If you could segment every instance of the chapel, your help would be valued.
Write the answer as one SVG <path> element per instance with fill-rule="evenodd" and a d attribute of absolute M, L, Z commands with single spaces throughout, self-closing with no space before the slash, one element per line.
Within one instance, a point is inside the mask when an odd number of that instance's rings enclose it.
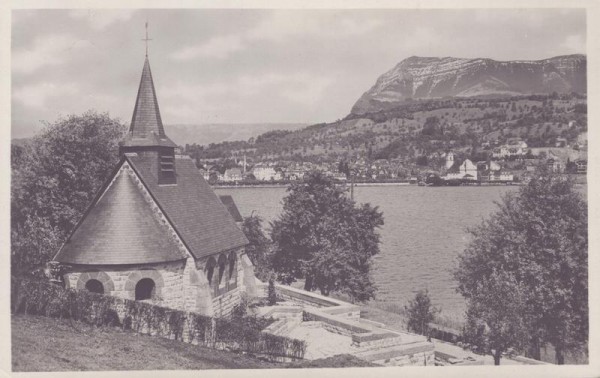
<path fill-rule="evenodd" d="M 147 53 L 144 64 L 130 127 L 119 149 L 120 160 L 56 255 L 53 260 L 67 268 L 62 278 L 66 287 L 106 294 L 134 300 L 146 301 L 171 308 L 195 312 L 209 316 L 227 316 L 240 300 L 241 294 L 254 284 L 253 268 L 243 249 L 248 241 L 232 216 L 232 200 L 228 198 L 225 205 L 204 179 L 190 158 L 176 153 L 177 146 L 165 133 Z"/>

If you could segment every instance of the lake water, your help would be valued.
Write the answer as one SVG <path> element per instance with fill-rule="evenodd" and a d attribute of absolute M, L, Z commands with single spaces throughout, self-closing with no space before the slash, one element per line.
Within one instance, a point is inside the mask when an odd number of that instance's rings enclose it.
<path fill-rule="evenodd" d="M 402 305 L 414 297 L 414 292 L 427 288 L 433 303 L 442 308 L 444 315 L 461 316 L 465 307 L 463 298 L 454 291 L 456 286 L 450 271 L 456 264 L 456 258 L 465 248 L 470 238 L 465 229 L 476 225 L 496 210 L 495 201 L 499 201 L 504 193 L 517 190 L 517 187 L 505 186 L 471 187 L 368 186 L 355 187 L 355 200 L 360 203 L 369 202 L 383 211 L 385 224 L 380 230 L 381 239 L 380 254 L 375 257 L 371 275 L 378 288 L 376 300 L 395 302 Z M 277 218 L 282 208 L 282 200 L 286 193 L 286 188 L 229 188 L 216 190 L 218 195 L 231 194 L 244 218 L 253 212 L 263 218 L 268 229 L 268 222 Z"/>

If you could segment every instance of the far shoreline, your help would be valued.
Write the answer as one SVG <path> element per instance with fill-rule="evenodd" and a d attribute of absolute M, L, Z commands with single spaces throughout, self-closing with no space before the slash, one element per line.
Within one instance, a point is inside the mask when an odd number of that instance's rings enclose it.
<path fill-rule="evenodd" d="M 519 182 L 507 183 L 509 184 L 503 183 L 493 184 L 487 183 L 479 185 L 480 184 L 458 185 L 454 186 L 450 185 L 434 186 L 423 186 L 402 182 L 383 182 L 377 183 L 355 183 L 354 187 L 372 187 L 393 186 L 416 187 L 428 188 L 429 187 L 480 187 L 503 186 L 520 186 L 524 184 Z M 258 184 L 224 185 L 210 185 L 214 189 L 236 189 L 259 188 L 287 188 L 292 183 L 287 183 L 285 184 Z M 350 187 L 349 183 L 339 185 Z"/>

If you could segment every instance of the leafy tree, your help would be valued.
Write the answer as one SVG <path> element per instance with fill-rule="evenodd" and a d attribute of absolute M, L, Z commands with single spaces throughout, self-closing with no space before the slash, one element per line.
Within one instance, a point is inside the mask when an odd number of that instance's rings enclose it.
<path fill-rule="evenodd" d="M 262 226 L 262 219 L 257 216 L 251 216 L 243 218 L 242 230 L 249 241 L 249 243 L 246 247 L 246 253 L 253 264 L 255 268 L 255 274 L 260 280 L 264 281 L 269 279 L 271 270 L 269 257 L 269 253 L 271 245 L 270 241 L 264 234 Z"/>
<path fill-rule="evenodd" d="M 576 104 L 574 107 L 574 112 L 577 113 L 582 113 L 587 114 L 587 104 Z"/>
<path fill-rule="evenodd" d="M 366 300 L 374 297 L 375 289 L 369 275 L 371 258 L 379 252 L 379 236 L 375 229 L 383 225 L 383 214 L 368 204 L 357 205 L 346 194 L 344 189 L 337 187 L 332 179 L 319 172 L 308 173 L 302 182 L 293 183 L 288 189 L 288 195 L 283 201 L 283 211 L 279 218 L 273 222 L 271 236 L 274 243 L 273 267 L 283 282 L 290 283 L 298 279 L 305 279 L 304 289 L 310 291 L 318 289 L 326 296 L 333 291 L 345 293 L 355 300 Z"/>
<path fill-rule="evenodd" d="M 427 118 L 424 124 L 422 131 L 421 130 L 422 135 L 431 136 L 438 136 L 443 134 L 440 127 L 440 123 L 439 118 L 435 116 L 430 116 L 432 117 L 427 117 Z"/>
<path fill-rule="evenodd" d="M 495 275 L 513 280 L 515 287 L 523 288 L 524 297 L 520 304 L 519 316 L 528 323 L 530 345 L 539 350 L 533 357 L 538 357 L 540 345 L 549 343 L 555 347 L 557 363 L 564 364 L 564 353 L 584 348 L 588 339 L 588 273 L 587 262 L 588 240 L 587 232 L 588 226 L 587 203 L 577 191 L 572 180 L 564 176 L 552 174 L 542 164 L 537 175 L 517 193 L 508 193 L 499 204 L 499 210 L 471 232 L 473 239 L 459 259 L 455 277 L 459 283 L 458 290 L 470 303 L 477 303 L 477 299 L 486 292 L 498 301 L 502 301 L 501 293 L 482 289 L 482 282 L 494 282 Z M 481 302 L 480 308 L 493 304 L 491 300 Z"/>
<path fill-rule="evenodd" d="M 488 277 L 483 279 L 480 283 L 478 291 L 468 300 L 467 321 L 463 332 L 465 341 L 476 346 L 479 351 L 493 355 L 495 365 L 499 365 L 502 354 L 512 349 L 522 349 L 525 345 L 528 338 L 528 329 L 527 317 L 524 311 L 524 287 L 516 282 L 514 278 L 504 272 L 498 273 L 494 272 Z"/>
<path fill-rule="evenodd" d="M 118 159 L 118 142 L 122 137 L 125 129 L 119 121 L 109 118 L 108 113 L 101 114 L 90 111 L 81 115 L 73 115 L 60 119 L 54 123 L 45 123 L 45 129 L 29 143 L 24 146 L 17 159 L 13 160 L 11 187 L 11 266 L 13 274 L 40 273 L 43 266 L 50 260 L 91 201 L 95 193 L 111 172 Z"/>
<path fill-rule="evenodd" d="M 568 157 L 567 162 L 565 168 L 565 172 L 568 173 L 577 173 L 577 166 L 573 161 L 572 163 Z"/>
<path fill-rule="evenodd" d="M 417 157 L 416 162 L 417 165 L 422 166 L 427 166 L 429 162 L 428 163 L 428 159 L 426 155 L 422 155 L 422 156 Z"/>
<path fill-rule="evenodd" d="M 404 306 L 408 314 L 408 322 L 407 326 L 409 331 L 413 331 L 420 334 L 428 335 L 430 330 L 429 325 L 434 319 L 436 313 L 440 311 L 437 307 L 432 306 L 430 298 L 427 290 L 419 290 L 416 294 L 414 299 L 410 300 L 408 306 Z"/>
<path fill-rule="evenodd" d="M 215 185 L 219 180 L 218 172 L 214 171 L 210 171 L 209 175 L 209 179 L 208 181 L 210 185 Z"/>
<path fill-rule="evenodd" d="M 350 170 L 348 162 L 341 160 L 338 164 L 338 170 L 339 172 L 347 175 L 348 177 L 350 174 Z"/>

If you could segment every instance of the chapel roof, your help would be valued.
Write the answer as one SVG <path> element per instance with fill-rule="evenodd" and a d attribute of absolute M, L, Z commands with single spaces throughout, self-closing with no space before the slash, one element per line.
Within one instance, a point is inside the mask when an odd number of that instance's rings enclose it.
<path fill-rule="evenodd" d="M 225 205 L 221 201 L 198 171 L 193 161 L 188 158 L 176 158 L 177 174 L 177 185 L 159 185 L 156 175 L 156 160 L 150 157 L 142 156 L 125 156 L 150 193 L 180 236 L 194 257 L 199 258 L 246 245 L 248 241 L 242 231 L 238 228 Z"/>
<path fill-rule="evenodd" d="M 159 222 L 150 205 L 144 198 L 141 189 L 137 187 L 128 174 L 119 173 L 118 169 L 99 193 L 54 259 L 62 263 L 104 265 L 127 264 L 140 264 L 175 261 L 187 258 L 177 246 L 167 227 Z M 248 241 L 242 231 L 237 227 L 229 209 L 214 192 L 198 172 L 193 161 L 188 158 L 177 159 L 177 185 L 158 185 L 154 158 L 128 154 L 123 157 L 119 166 L 127 162 L 191 254 L 197 259 L 247 245 Z"/>
<path fill-rule="evenodd" d="M 125 171 L 117 169 L 113 176 L 108 180 L 60 250 L 53 260 L 69 264 L 118 265 L 153 263 L 175 261 L 185 259 L 186 255 L 179 248 L 165 226 L 161 224 L 144 197 L 140 189 L 136 184 L 132 176 Z"/>

